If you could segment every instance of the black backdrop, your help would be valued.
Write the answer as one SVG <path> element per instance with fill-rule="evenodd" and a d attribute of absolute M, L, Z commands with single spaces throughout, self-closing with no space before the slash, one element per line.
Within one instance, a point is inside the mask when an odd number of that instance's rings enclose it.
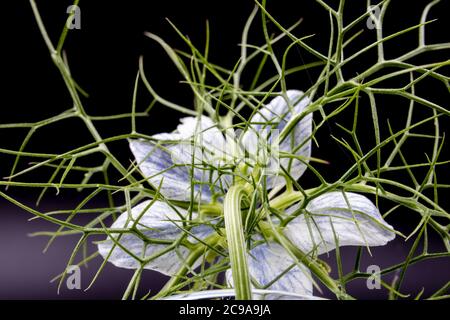
<path fill-rule="evenodd" d="M 94 116 L 128 112 L 131 107 L 132 92 L 140 55 L 144 55 L 146 72 L 158 93 L 182 105 L 190 106 L 192 97 L 186 86 L 179 83 L 181 78 L 161 48 L 143 35 L 144 30 L 156 33 L 176 48 L 186 48 L 165 18 L 169 18 L 200 47 L 204 44 L 205 21 L 209 19 L 211 30 L 211 61 L 231 68 L 238 59 L 241 30 L 254 5 L 251 0 L 207 1 L 164 1 L 81 1 L 81 30 L 72 31 L 65 46 L 73 76 L 90 95 L 85 101 L 86 110 Z M 33 17 L 28 1 L 9 1 L 0 7 L 1 58 L 0 62 L 1 92 L 0 123 L 35 121 L 45 118 L 67 109 L 71 102 L 60 75 L 51 60 Z M 0 198 L 0 298 L 119 298 L 133 273 L 108 266 L 92 289 L 86 292 L 63 289 L 60 295 L 56 296 L 56 284 L 49 284 L 49 280 L 63 269 L 74 242 L 69 238 L 57 241 L 45 255 L 41 254 L 46 239 L 27 237 L 27 233 L 54 228 L 41 221 L 26 222 L 31 216 Z M 301 35 L 316 34 L 309 42 L 322 52 L 326 52 L 328 44 L 328 14 L 313 1 L 269 1 L 268 10 L 286 27 L 303 16 L 304 20 L 299 29 Z M 26 150 L 40 152 L 60 152 L 69 146 L 89 140 L 89 134 L 82 129 L 80 123 L 68 121 L 62 126 L 42 131 L 30 143 Z M 393 0 L 387 15 L 386 34 L 418 23 L 421 11 L 428 1 Z M 429 263 L 426 268 L 412 268 L 407 283 L 416 293 L 425 283 L 432 287 L 444 284 L 435 274 L 448 273 L 449 261 L 440 260 Z M 66 9 L 70 1 L 37 1 L 44 22 L 55 43 L 66 19 Z M 149 118 L 138 120 L 140 132 L 148 134 L 174 129 L 180 115 L 163 107 L 157 107 Z M 430 18 L 441 18 L 429 27 L 428 39 L 431 43 L 449 41 L 448 1 L 444 1 L 430 13 Z M 0 134 L 0 148 L 17 149 L 27 132 L 18 130 L 2 130 Z M 386 44 L 387 51 L 394 56 L 416 45 L 415 33 Z M 75 195 L 63 193 L 60 197 L 51 197 L 42 205 L 42 209 L 56 209 L 80 199 Z M 129 120 L 100 126 L 100 131 L 104 136 L 129 132 Z M 431 96 L 444 105 L 448 104 L 448 93 L 433 85 L 422 89 L 425 96 Z M 407 251 L 401 243 L 395 242 L 389 248 L 390 254 L 384 256 L 386 265 L 397 261 L 396 256 L 404 256 Z M 28 190 L 10 189 L 10 194 L 31 204 L 37 195 Z M 83 271 L 83 289 L 87 286 L 100 261 L 95 260 Z M 161 280 L 155 273 L 147 272 L 143 278 L 147 288 L 159 288 Z M 12 158 L 0 156 L 0 176 L 6 176 L 12 164 Z M 138 97 L 138 109 L 143 110 L 151 100 L 142 85 Z M 300 89 L 307 90 L 313 74 L 300 75 L 295 86 Z M 125 144 L 113 146 L 122 161 L 128 161 L 131 157 Z M 298 59 L 299 64 L 313 60 L 308 54 L 298 51 L 292 59 Z M 347 8 L 349 17 L 361 13 L 361 7 L 355 8 L 353 2 L 348 1 Z M 366 298 L 383 297 L 382 293 L 371 292 Z M 253 42 L 262 41 L 260 32 L 255 32 Z M 337 163 L 342 160 L 337 149 L 335 159 L 328 159 Z M 366 31 L 363 37 L 370 38 L 374 36 L 374 31 Z M 391 118 L 403 110 L 397 111 L 393 108 L 389 110 Z M 258 17 L 254 28 L 260 30 Z M 434 56 L 441 59 L 447 51 Z M 275 32 L 276 28 L 272 24 L 270 31 Z M 417 277 L 425 280 L 418 282 Z"/>

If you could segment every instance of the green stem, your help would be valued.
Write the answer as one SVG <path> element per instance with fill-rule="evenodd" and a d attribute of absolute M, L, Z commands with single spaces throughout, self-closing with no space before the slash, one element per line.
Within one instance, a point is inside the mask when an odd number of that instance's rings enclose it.
<path fill-rule="evenodd" d="M 274 208 L 278 210 L 283 210 L 291 206 L 304 198 L 304 194 L 302 192 L 296 191 L 287 191 L 285 192 L 279 196 L 273 199 L 269 202 L 270 207 Z"/>
<path fill-rule="evenodd" d="M 85 111 L 77 91 L 75 83 L 65 62 L 63 61 L 60 50 L 61 50 L 64 42 L 67 30 L 63 32 L 57 50 L 53 45 L 49 37 L 40 15 L 39 11 L 34 0 L 29 0 L 39 29 L 50 53 L 52 60 L 60 72 L 62 77 L 74 103 L 74 108 L 78 117 L 83 120 L 88 130 L 99 145 L 100 149 L 110 161 L 112 165 L 132 183 L 137 182 L 134 178 L 129 176 L 126 169 L 121 164 L 110 152 L 97 130 L 92 121 Z M 75 6 L 79 1 L 75 1 Z"/>
<path fill-rule="evenodd" d="M 241 210 L 241 202 L 243 197 L 248 195 L 244 185 L 239 184 L 231 187 L 225 196 L 224 205 L 224 215 L 226 234 L 228 246 L 231 267 L 233 280 L 236 295 L 236 300 L 252 300 L 252 294 L 247 262 L 246 247 L 243 228 Z"/>

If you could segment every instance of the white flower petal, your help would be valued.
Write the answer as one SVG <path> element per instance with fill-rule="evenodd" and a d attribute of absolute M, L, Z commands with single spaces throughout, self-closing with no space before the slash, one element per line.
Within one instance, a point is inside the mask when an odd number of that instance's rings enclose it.
<path fill-rule="evenodd" d="M 295 116 L 303 111 L 310 104 L 310 99 L 307 97 L 301 98 L 305 95 L 302 91 L 294 90 L 288 90 L 286 93 L 288 99 L 288 103 L 282 95 L 275 98 L 267 105 L 262 108 L 252 117 L 251 121 L 252 125 L 243 135 L 242 142 L 250 154 L 256 155 L 260 153 L 260 149 L 261 143 L 258 144 L 258 139 L 263 141 L 265 137 L 269 137 L 268 141 L 269 145 L 273 144 L 274 150 L 276 150 L 276 140 L 289 121 Z M 308 114 L 300 121 L 296 125 L 288 136 L 283 141 L 279 143 L 278 150 L 281 153 L 285 153 L 294 154 L 303 158 L 306 163 L 311 154 L 311 142 L 310 138 L 312 131 L 312 114 Z M 278 154 L 276 159 L 269 157 L 268 169 L 277 173 L 281 172 L 278 168 L 280 164 L 287 170 L 294 179 L 298 179 L 303 174 L 307 167 L 303 162 L 297 159 L 290 159 L 285 157 L 281 157 L 278 163 Z M 271 188 L 285 184 L 284 178 L 279 176 L 269 175 L 267 180 L 269 189 Z"/>
<path fill-rule="evenodd" d="M 305 267 L 300 268 L 282 246 L 273 242 L 268 243 L 263 243 L 254 248 L 250 251 L 249 264 L 249 271 L 253 278 L 262 286 L 266 286 L 274 281 L 267 289 L 274 290 L 291 292 L 304 295 L 312 295 L 313 287 L 309 270 Z M 283 274 L 279 279 L 276 278 Z"/>
<path fill-rule="evenodd" d="M 263 243 L 252 249 L 248 258 L 248 266 L 251 277 L 264 289 L 287 292 L 307 296 L 312 296 L 313 288 L 310 272 L 305 266 L 299 267 L 282 246 L 274 242 L 269 243 Z M 231 270 L 227 270 L 226 275 L 227 281 L 232 287 L 233 283 Z M 271 299 L 268 295 L 265 299 Z M 277 299 L 281 299 L 279 296 Z"/>
<path fill-rule="evenodd" d="M 198 163 L 214 161 L 214 158 L 223 158 L 227 146 L 224 136 L 212 119 L 205 116 L 201 116 L 199 117 L 186 117 L 180 119 L 180 123 L 177 127 L 177 130 L 173 133 L 168 134 L 166 133 L 154 135 L 153 138 L 160 140 L 177 141 L 184 141 L 184 144 L 191 146 L 193 141 L 197 147 L 196 154 Z M 185 160 L 187 164 L 192 163 L 192 159 L 190 158 Z"/>
<path fill-rule="evenodd" d="M 193 181 L 195 201 L 201 200 L 207 202 L 211 202 L 211 187 L 209 181 L 214 181 L 216 173 L 209 170 L 198 169 L 194 163 L 195 168 L 192 170 L 193 164 L 189 163 L 188 158 L 192 159 L 192 147 L 181 144 L 173 144 L 161 145 L 149 141 L 137 140 L 132 140 L 128 143 L 145 178 L 168 199 L 184 201 L 190 201 L 191 197 L 191 180 Z"/>
<path fill-rule="evenodd" d="M 376 206 L 367 198 L 358 194 L 346 192 L 344 197 L 343 192 L 330 192 L 313 199 L 306 207 L 307 213 L 303 213 L 289 223 L 284 230 L 285 235 L 289 238 L 301 249 L 307 253 L 314 249 L 320 254 L 333 250 L 336 246 L 333 229 L 339 241 L 339 246 L 383 246 L 396 237 L 393 228 L 385 222 Z M 292 213 L 298 206 L 297 204 L 288 211 Z"/>
<path fill-rule="evenodd" d="M 156 201 L 148 208 L 150 201 L 145 201 L 131 209 L 131 216 L 126 212 L 122 213 L 116 221 L 111 226 L 112 229 L 118 229 L 131 228 L 138 217 L 137 229 L 141 232 L 149 239 L 153 239 L 174 241 L 180 238 L 183 232 L 179 227 L 182 227 L 182 219 L 187 219 L 187 211 L 177 207 L 177 211 L 164 202 Z M 146 264 L 144 268 L 158 271 L 167 275 L 174 275 L 183 265 L 185 259 L 189 253 L 188 249 L 180 245 L 176 250 L 171 250 Z M 140 267 L 140 263 L 108 237 L 106 240 L 98 244 L 99 253 L 105 258 L 110 254 L 108 261 L 118 267 L 130 269 L 135 269 Z M 124 233 L 120 238 L 118 242 L 131 253 L 140 258 L 147 258 L 158 253 L 167 248 L 168 244 L 147 244 L 135 234 L 129 233 Z M 205 225 L 198 225 L 189 230 L 196 238 L 203 239 L 209 235 L 214 229 Z M 189 240 L 195 243 L 197 241 L 194 237 L 189 236 Z M 116 239 L 120 236 L 116 233 L 111 235 Z"/>
<path fill-rule="evenodd" d="M 152 137 L 157 141 L 130 140 L 130 147 L 143 174 L 155 188 L 160 188 L 160 193 L 169 199 L 187 201 L 191 200 L 191 180 L 194 180 L 194 196 L 196 201 L 210 202 L 212 196 L 211 189 L 216 193 L 222 193 L 223 189 L 228 187 L 230 181 L 229 177 L 223 176 L 219 177 L 216 166 L 221 162 L 217 160 L 222 158 L 225 139 L 210 118 L 203 116 L 199 118 L 190 117 L 181 119 L 181 123 L 175 132 L 158 134 Z"/>
<path fill-rule="evenodd" d="M 199 118 L 190 117 L 182 118 L 181 123 L 177 128 L 177 130 L 182 137 L 182 138 L 186 140 L 192 137 L 196 138 L 197 143 L 200 143 L 202 147 L 207 148 L 210 152 L 219 153 L 223 153 L 226 146 L 225 139 L 222 133 L 218 128 L 214 121 L 208 117 L 204 116 L 200 116 Z"/>

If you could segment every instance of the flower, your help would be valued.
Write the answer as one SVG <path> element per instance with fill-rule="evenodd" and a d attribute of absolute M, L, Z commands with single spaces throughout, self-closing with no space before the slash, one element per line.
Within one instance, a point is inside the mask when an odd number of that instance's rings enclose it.
<path fill-rule="evenodd" d="M 251 117 L 250 125 L 236 138 L 235 132 L 228 130 L 222 132 L 214 121 L 206 116 L 184 118 L 175 132 L 154 135 L 150 141 L 130 140 L 130 146 L 142 174 L 165 199 L 193 202 L 199 205 L 220 202 L 222 197 L 233 182 L 233 173 L 239 165 L 244 168 L 242 173 L 254 174 L 259 165 L 266 174 L 266 187 L 271 188 L 284 186 L 285 180 L 280 167 L 284 168 L 292 178 L 298 180 L 307 167 L 306 163 L 311 156 L 312 117 L 310 113 L 303 116 L 285 138 L 275 149 L 275 131 L 281 132 L 291 118 L 303 112 L 311 101 L 301 91 L 290 90 L 284 95 L 278 96 Z M 190 221 L 186 244 L 196 244 L 215 232 L 217 219 L 202 219 L 199 213 L 192 212 L 163 200 L 146 200 L 132 208 L 130 212 L 125 212 L 112 224 L 111 229 L 125 229 L 135 226 L 139 233 L 125 233 L 120 236 L 112 235 L 98 246 L 100 254 L 118 267 L 135 269 L 140 267 L 145 258 L 148 262 L 143 267 L 171 276 L 184 266 L 191 249 L 178 240 L 186 234 L 184 222 Z M 293 218 L 283 229 L 284 236 L 305 253 L 323 254 L 335 249 L 337 236 L 339 246 L 382 246 L 396 237 L 393 228 L 384 221 L 378 209 L 367 197 L 350 192 L 334 191 L 319 195 L 311 199 L 303 209 L 300 202 L 285 209 L 284 216 Z M 297 264 L 284 248 L 275 241 L 263 241 L 263 235 L 254 233 L 248 258 L 248 268 L 254 284 L 265 289 L 313 297 L 313 284 L 310 272 L 306 266 Z M 261 137 L 278 152 L 279 160 L 272 155 L 267 156 L 265 164 L 258 162 L 261 151 L 258 147 Z M 231 272 L 226 271 L 227 282 L 232 285 Z M 200 263 L 200 259 L 190 266 L 194 270 Z M 295 154 L 294 158 L 285 154 Z"/>

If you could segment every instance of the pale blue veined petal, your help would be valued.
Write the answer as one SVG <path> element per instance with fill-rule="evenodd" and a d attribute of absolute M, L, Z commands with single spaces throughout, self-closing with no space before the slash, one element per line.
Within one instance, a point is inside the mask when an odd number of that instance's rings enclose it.
<path fill-rule="evenodd" d="M 155 188 L 159 188 L 162 195 L 169 199 L 185 201 L 190 201 L 194 194 L 194 201 L 211 202 L 212 192 L 221 194 L 231 181 L 225 176 L 219 176 L 217 169 L 225 147 L 225 140 L 222 134 L 210 118 L 203 116 L 198 118 L 191 117 L 181 118 L 181 123 L 173 133 L 165 133 L 154 135 L 152 140 L 130 140 L 130 147 L 143 175 Z M 195 190 L 191 189 L 192 184 Z"/>
<path fill-rule="evenodd" d="M 184 201 L 190 201 L 192 193 L 194 195 L 194 201 L 201 201 L 209 202 L 212 196 L 210 184 L 208 182 L 214 178 L 214 173 L 209 170 L 196 169 L 194 165 L 186 163 L 188 158 L 192 158 L 192 154 L 189 147 L 181 144 L 160 144 L 149 141 L 139 140 L 131 140 L 129 144 L 140 170 L 147 181 L 164 196 L 169 199 Z M 192 192 L 192 185 L 194 189 Z"/>
<path fill-rule="evenodd" d="M 252 249 L 248 257 L 248 266 L 250 275 L 254 281 L 256 281 L 257 286 L 263 289 L 279 291 L 280 292 L 287 292 L 304 296 L 312 296 L 313 291 L 313 287 L 311 275 L 309 269 L 303 265 L 297 265 L 293 259 L 285 249 L 280 245 L 274 242 L 261 243 Z M 232 286 L 233 284 L 231 270 L 226 271 L 227 282 Z M 282 297 L 271 296 L 269 294 L 265 299 L 283 299 Z"/>
<path fill-rule="evenodd" d="M 302 213 L 288 224 L 284 230 L 285 235 L 296 245 L 305 252 L 309 252 L 314 249 L 320 254 L 333 250 L 336 246 L 334 234 L 338 237 L 339 246 L 381 246 L 386 244 L 395 238 L 395 233 L 392 227 L 384 221 L 377 207 L 367 197 L 354 193 L 346 192 L 345 195 L 341 192 L 337 191 L 324 194 L 311 200 L 306 207 L 306 212 Z M 299 207 L 297 205 L 288 209 L 288 213 L 292 213 Z"/>
<path fill-rule="evenodd" d="M 130 216 L 128 212 L 122 213 L 109 229 L 124 229 L 131 228 L 137 219 L 136 228 L 148 239 L 165 240 L 172 243 L 179 239 L 184 234 L 182 221 L 188 219 L 188 214 L 185 209 L 171 207 L 167 203 L 159 201 L 145 201 L 132 208 Z M 141 258 L 146 258 L 159 254 L 168 247 L 169 244 L 163 243 L 154 244 L 146 243 L 136 235 L 131 233 L 125 233 L 121 235 L 109 231 L 111 236 L 117 240 L 114 241 L 109 237 L 104 241 L 98 244 L 99 253 L 105 258 L 109 256 L 108 261 L 118 267 L 130 269 L 136 269 L 140 267 L 140 262 L 127 252 L 114 242 L 117 242 L 135 256 Z M 190 251 L 185 247 L 181 245 L 161 255 L 157 258 L 147 263 L 143 268 L 158 271 L 167 275 L 173 275 L 182 267 L 185 260 Z M 199 239 L 203 239 L 213 232 L 213 228 L 207 225 L 204 224 L 191 227 L 188 240 L 194 243 Z M 194 212 L 192 218 L 197 217 Z"/>

